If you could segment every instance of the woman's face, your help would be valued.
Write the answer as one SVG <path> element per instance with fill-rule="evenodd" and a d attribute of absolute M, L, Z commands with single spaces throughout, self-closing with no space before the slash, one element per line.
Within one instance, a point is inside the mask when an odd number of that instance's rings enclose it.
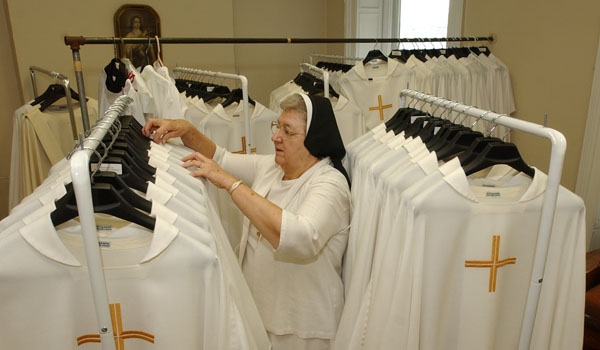
<path fill-rule="evenodd" d="M 141 25 L 141 19 L 137 17 L 135 17 L 133 18 L 132 27 L 135 29 L 140 29 Z"/>
<path fill-rule="evenodd" d="M 275 148 L 275 162 L 285 170 L 287 168 L 291 169 L 296 165 L 300 164 L 311 155 L 304 145 L 304 141 L 306 137 L 306 117 L 300 112 L 291 110 L 287 110 L 282 112 L 278 120 L 279 127 L 272 137 Z"/>

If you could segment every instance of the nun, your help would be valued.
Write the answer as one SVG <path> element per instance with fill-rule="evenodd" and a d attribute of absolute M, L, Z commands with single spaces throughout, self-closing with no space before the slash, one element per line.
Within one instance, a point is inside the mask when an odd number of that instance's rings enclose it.
<path fill-rule="evenodd" d="M 142 132 L 159 144 L 180 136 L 184 144 L 196 152 L 182 159 L 186 168 L 195 167 L 192 176 L 205 178 L 217 187 L 228 191 L 233 201 L 244 215 L 243 230 L 237 252 L 242 270 L 255 302 L 274 350 L 317 349 L 329 349 L 335 336 L 344 303 L 344 288 L 341 274 L 343 257 L 346 250 L 352 211 L 349 177 L 341 162 L 346 153 L 330 101 L 323 97 L 296 93 L 281 101 L 282 114 L 272 126 L 275 155 L 234 154 L 217 145 L 184 119 L 149 119 Z"/>

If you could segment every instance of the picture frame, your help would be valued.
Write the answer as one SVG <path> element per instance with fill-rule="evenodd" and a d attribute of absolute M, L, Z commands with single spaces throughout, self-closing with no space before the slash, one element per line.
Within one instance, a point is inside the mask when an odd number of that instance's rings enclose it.
<path fill-rule="evenodd" d="M 147 5 L 133 4 L 124 4 L 114 13 L 114 26 L 116 38 L 148 38 L 148 41 L 144 43 L 129 43 L 121 42 L 116 44 L 117 53 L 119 58 L 128 58 L 136 68 L 144 66 L 148 64 L 153 64 L 158 58 L 162 59 L 162 48 L 157 46 L 157 41 L 154 36 L 161 37 L 160 22 L 160 18 L 157 12 L 151 7 Z"/>

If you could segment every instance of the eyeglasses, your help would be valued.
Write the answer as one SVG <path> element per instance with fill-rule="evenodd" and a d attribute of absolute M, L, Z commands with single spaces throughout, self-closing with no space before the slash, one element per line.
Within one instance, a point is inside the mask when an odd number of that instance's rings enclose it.
<path fill-rule="evenodd" d="M 281 137 L 286 140 L 294 136 L 299 135 L 306 135 L 302 133 L 296 133 L 291 131 L 286 127 L 284 126 L 281 130 L 283 131 L 280 134 Z M 273 135 L 275 135 L 280 129 L 278 122 L 274 121 L 272 122 L 271 123 L 271 130 Z"/>

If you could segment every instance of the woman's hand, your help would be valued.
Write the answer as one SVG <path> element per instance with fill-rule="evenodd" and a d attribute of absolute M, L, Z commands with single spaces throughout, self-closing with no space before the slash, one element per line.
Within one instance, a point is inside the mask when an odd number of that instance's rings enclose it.
<path fill-rule="evenodd" d="M 195 129 L 193 125 L 184 119 L 159 119 L 149 118 L 142 129 L 142 133 L 147 137 L 151 137 L 154 142 L 160 144 L 164 143 L 171 138 L 182 137 L 186 135 L 191 130 Z"/>
<path fill-rule="evenodd" d="M 216 162 L 209 158 L 198 152 L 195 152 L 183 158 L 182 159 L 184 168 L 194 167 L 197 169 L 190 172 L 191 175 L 195 177 L 204 177 L 217 187 L 223 189 L 229 189 L 237 179 L 233 176 L 222 169 Z"/>

